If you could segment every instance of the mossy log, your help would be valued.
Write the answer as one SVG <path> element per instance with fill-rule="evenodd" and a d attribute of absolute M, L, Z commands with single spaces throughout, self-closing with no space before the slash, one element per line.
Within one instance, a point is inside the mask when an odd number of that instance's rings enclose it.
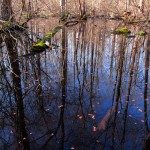
<path fill-rule="evenodd" d="M 42 40 L 38 41 L 37 43 L 33 45 L 32 50 L 32 52 L 38 52 L 46 50 L 45 49 L 50 47 L 51 43 L 50 44 L 50 39 L 60 30 L 64 28 L 65 24 L 61 24 L 63 25 L 60 25 L 56 27 L 47 34 L 45 36 Z"/>
<path fill-rule="evenodd" d="M 131 32 L 128 28 L 124 27 L 125 28 L 118 28 L 113 31 L 114 34 L 123 34 L 124 35 L 132 33 Z"/>
<path fill-rule="evenodd" d="M 47 48 L 51 47 L 50 39 L 60 30 L 64 28 L 65 26 L 69 27 L 67 26 L 72 26 L 78 23 L 78 21 L 69 21 L 65 23 L 58 26 L 53 29 L 47 34 L 45 36 L 42 40 L 38 41 L 37 43 L 33 45 L 32 50 L 32 52 L 41 52 L 45 50 Z"/>
<path fill-rule="evenodd" d="M 138 35 L 143 36 L 147 35 L 148 33 L 144 31 L 138 31 Z"/>
<path fill-rule="evenodd" d="M 137 24 L 143 22 L 150 22 L 150 20 L 140 19 L 127 19 L 123 18 L 121 19 L 125 22 L 133 24 L 131 23 L 133 23 Z"/>

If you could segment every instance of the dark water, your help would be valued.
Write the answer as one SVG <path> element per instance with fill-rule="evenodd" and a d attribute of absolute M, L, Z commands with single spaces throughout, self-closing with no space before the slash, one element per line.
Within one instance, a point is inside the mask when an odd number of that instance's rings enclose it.
<path fill-rule="evenodd" d="M 68 150 L 72 149 L 81 150 L 108 150 L 112 149 L 117 150 L 141 150 L 143 147 L 148 134 L 150 121 L 149 115 L 150 95 L 149 91 L 150 87 L 149 74 L 149 53 L 150 37 L 147 36 L 143 37 L 137 36 L 133 38 L 120 35 L 115 35 L 111 33 L 114 28 L 118 26 L 120 22 L 100 20 L 91 20 L 85 23 L 81 23 L 73 27 L 63 28 L 52 40 L 53 43 L 59 46 L 34 55 L 23 57 L 23 55 L 29 53 L 32 46 L 32 40 L 37 40 L 33 34 L 26 36 L 26 32 L 18 35 L 11 35 L 7 36 L 1 35 L 0 58 L 0 149 L 31 149 L 36 150 L 40 149 L 53 150 L 61 149 Z M 41 37 L 59 23 L 48 20 L 36 20 L 29 24 L 31 31 L 40 35 Z M 136 33 L 138 27 L 134 26 L 130 26 L 132 33 Z"/>

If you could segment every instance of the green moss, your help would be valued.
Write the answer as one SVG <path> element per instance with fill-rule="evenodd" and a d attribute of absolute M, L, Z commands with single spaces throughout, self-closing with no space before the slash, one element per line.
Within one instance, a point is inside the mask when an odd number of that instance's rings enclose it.
<path fill-rule="evenodd" d="M 52 36 L 56 34 L 57 30 L 53 29 L 55 30 L 53 30 L 45 36 L 45 39 L 50 39 Z"/>
<path fill-rule="evenodd" d="M 35 47 L 39 47 L 37 46 L 43 47 L 45 45 L 45 41 L 43 40 L 38 43 L 33 46 Z"/>
<path fill-rule="evenodd" d="M 64 28 L 65 24 L 62 24 L 58 26 L 53 30 L 56 30 L 57 32 L 61 29 Z"/>
<path fill-rule="evenodd" d="M 124 27 L 126 28 L 121 28 L 115 29 L 114 33 L 117 34 L 130 34 L 131 32 L 128 28 Z"/>
<path fill-rule="evenodd" d="M 0 24 L 0 30 L 4 29 L 3 28 L 2 24 L 1 26 Z"/>
<path fill-rule="evenodd" d="M 10 27 L 11 25 L 11 21 L 10 23 L 9 21 L 5 23 L 4 26 L 5 27 Z"/>
<path fill-rule="evenodd" d="M 32 51 L 35 52 L 39 52 L 44 51 L 47 47 L 45 44 L 45 40 L 42 40 L 36 44 L 33 45 Z"/>
<path fill-rule="evenodd" d="M 49 39 L 53 36 L 61 29 L 65 26 L 64 25 L 60 25 L 58 26 L 50 32 L 45 36 L 45 39 Z"/>
<path fill-rule="evenodd" d="M 147 32 L 143 31 L 140 31 L 139 30 L 138 35 L 143 36 L 147 35 Z"/>
<path fill-rule="evenodd" d="M 45 42 L 50 40 L 51 38 L 52 37 L 61 29 L 65 26 L 64 24 L 62 25 L 60 25 L 55 28 L 46 35 L 43 40 L 42 40 L 38 42 L 36 43 L 38 44 L 34 44 L 32 50 L 34 52 L 40 52 L 46 49 L 47 48 L 51 46 L 47 45 L 46 44 Z"/>

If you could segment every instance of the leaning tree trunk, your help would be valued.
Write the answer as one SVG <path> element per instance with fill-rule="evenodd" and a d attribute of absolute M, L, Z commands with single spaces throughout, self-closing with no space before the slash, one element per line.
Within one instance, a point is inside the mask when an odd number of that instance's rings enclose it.
<path fill-rule="evenodd" d="M 3 0 L 1 6 L 1 15 L 3 20 L 8 21 L 12 19 L 12 0 Z"/>

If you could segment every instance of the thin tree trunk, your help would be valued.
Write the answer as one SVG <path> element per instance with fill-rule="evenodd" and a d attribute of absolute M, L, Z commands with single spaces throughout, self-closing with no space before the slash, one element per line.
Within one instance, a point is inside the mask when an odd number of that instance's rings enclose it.
<path fill-rule="evenodd" d="M 140 10 L 143 14 L 144 11 L 144 8 L 145 0 L 140 0 L 139 5 Z"/>
<path fill-rule="evenodd" d="M 123 143 L 125 139 L 126 127 L 125 129 L 126 125 L 127 118 L 128 108 L 129 102 L 131 90 L 131 88 L 133 77 L 135 67 L 134 69 L 135 62 L 135 58 L 138 50 L 138 45 L 139 39 L 137 35 L 135 38 L 135 39 L 134 43 L 133 48 L 132 58 L 130 59 L 132 59 L 130 67 L 130 75 L 128 85 L 127 93 L 126 102 L 124 116 L 124 123 L 123 136 L 122 141 Z"/>
<path fill-rule="evenodd" d="M 66 0 L 60 0 L 61 13 L 64 13 L 66 10 Z"/>
<path fill-rule="evenodd" d="M 148 131 L 149 131 L 148 124 L 148 116 L 147 107 L 148 93 L 148 85 L 149 71 L 149 67 L 150 53 L 150 35 L 149 33 L 147 43 L 147 47 L 145 53 L 145 78 L 144 93 L 144 110 L 145 124 Z"/>

